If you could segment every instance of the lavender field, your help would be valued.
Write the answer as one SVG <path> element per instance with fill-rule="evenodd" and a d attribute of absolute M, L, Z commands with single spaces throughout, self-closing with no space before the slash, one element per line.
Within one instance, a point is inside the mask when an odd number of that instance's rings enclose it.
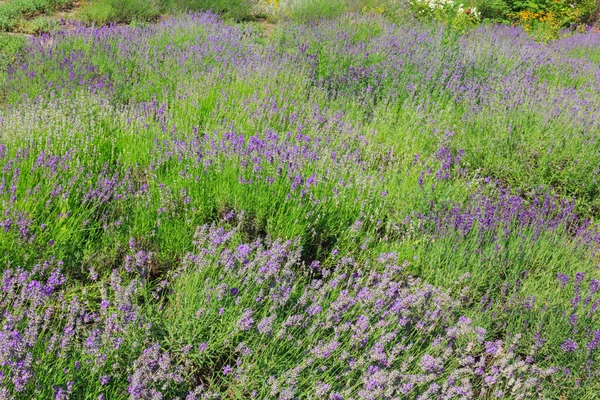
<path fill-rule="evenodd" d="M 412 19 L 395 25 L 378 16 L 351 14 L 314 23 L 279 22 L 268 35 L 256 24 L 233 24 L 208 13 L 184 15 L 141 26 L 83 27 L 31 38 L 1 79 L 0 100 L 0 399 L 365 399 L 600 399 L 600 72 L 600 33 L 590 31 L 539 44 L 519 27 L 486 24 L 462 33 L 440 25 Z"/>

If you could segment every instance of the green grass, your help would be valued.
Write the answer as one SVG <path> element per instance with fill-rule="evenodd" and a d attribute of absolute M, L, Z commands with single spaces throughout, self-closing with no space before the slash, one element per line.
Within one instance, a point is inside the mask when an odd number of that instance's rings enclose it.
<path fill-rule="evenodd" d="M 73 2 L 72 0 L 8 0 L 0 4 L 0 31 L 11 31 L 17 28 L 20 20 L 24 18 L 30 18 L 49 13 L 53 11 L 68 9 L 72 6 Z"/>
<path fill-rule="evenodd" d="M 154 0 L 146 1 L 140 0 L 92 0 L 85 3 L 83 7 L 78 11 L 78 15 L 81 20 L 88 23 L 94 23 L 100 25 L 104 25 L 111 22 L 118 23 L 129 23 L 135 21 L 150 21 L 158 18 L 162 10 L 160 0 Z"/>
<path fill-rule="evenodd" d="M 158 19 L 161 14 L 177 14 L 187 12 L 210 11 L 217 13 L 234 20 L 241 21 L 250 19 L 252 15 L 252 3 L 248 0 L 154 0 L 150 1 L 138 0 L 92 0 L 85 3 L 77 13 L 78 18 L 87 23 L 92 23 L 98 25 L 105 25 L 111 23 L 125 23 L 151 21 Z"/>
<path fill-rule="evenodd" d="M 209 10 L 222 15 L 227 18 L 231 18 L 238 21 L 242 21 L 250 19 L 253 14 L 253 3 L 248 0 L 163 0 L 163 5 L 164 9 L 171 13 L 209 11 Z"/>
<path fill-rule="evenodd" d="M 0 79 L 4 81 L 9 67 L 15 64 L 22 49 L 25 42 L 24 37 L 16 36 L 0 33 Z"/>

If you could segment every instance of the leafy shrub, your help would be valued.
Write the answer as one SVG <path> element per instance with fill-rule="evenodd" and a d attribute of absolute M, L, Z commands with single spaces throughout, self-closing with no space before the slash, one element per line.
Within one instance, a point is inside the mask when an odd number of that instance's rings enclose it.
<path fill-rule="evenodd" d="M 21 50 L 23 46 L 25 41 L 22 37 L 16 36 L 0 33 L 0 81 L 2 77 L 2 73 L 6 70 L 8 66 L 15 61 L 16 56 Z"/>
<path fill-rule="evenodd" d="M 510 15 L 516 22 L 523 26 L 525 30 L 529 31 L 542 40 L 550 40 L 558 37 L 561 31 L 561 29 L 582 23 L 588 18 L 585 13 L 581 5 L 575 5 L 566 0 L 557 0 L 550 2 L 533 2 L 527 6 L 530 8 L 520 9 Z M 521 8 L 520 2 L 516 4 Z"/>
<path fill-rule="evenodd" d="M 88 3 L 86 3 L 80 13 L 80 18 L 84 21 L 99 24 L 106 24 L 110 22 L 121 23 L 128 23 L 134 21 L 149 21 L 155 19 L 159 16 L 161 11 L 160 2 L 157 0 L 93 0 Z"/>
<path fill-rule="evenodd" d="M 322 18 L 332 18 L 341 15 L 346 9 L 347 3 L 343 0 L 286 0 L 279 3 L 280 15 L 296 20 L 307 21 L 316 20 Z"/>
<path fill-rule="evenodd" d="M 0 30 L 5 31 L 10 31 L 17 23 L 18 18 L 22 11 L 17 2 L 10 2 L 6 3 L 0 4 Z"/>
<path fill-rule="evenodd" d="M 596 9 L 596 0 L 507 0 L 513 18 L 517 21 L 524 24 L 527 29 L 535 29 L 534 25 L 541 23 L 548 25 L 556 31 L 563 27 L 567 27 L 574 24 L 590 21 Z"/>
<path fill-rule="evenodd" d="M 436 19 L 451 22 L 455 20 L 459 9 L 471 10 L 471 21 L 477 21 L 483 18 L 497 21 L 514 22 L 523 26 L 527 31 L 534 32 L 538 36 L 548 39 L 557 37 L 561 29 L 575 24 L 588 23 L 594 20 L 598 7 L 598 0 L 477 0 L 470 2 L 473 7 L 469 8 L 453 0 L 410 0 L 411 7 L 418 15 L 432 17 Z"/>
<path fill-rule="evenodd" d="M 206 11 L 210 10 L 221 15 L 239 20 L 244 20 L 249 19 L 252 11 L 252 3 L 248 0 L 165 0 L 164 5 L 164 9 L 167 11 L 183 12 L 192 11 Z"/>
<path fill-rule="evenodd" d="M 14 36 L 3 33 L 0 33 L 0 82 L 4 82 L 9 66 L 13 64 L 16 60 L 18 55 L 21 51 L 25 42 L 24 38 L 18 36 Z M 7 92 L 4 87 L 0 86 L 0 104 L 5 99 Z"/>
<path fill-rule="evenodd" d="M 30 20 L 21 20 L 16 28 L 19 32 L 31 34 L 37 34 L 49 32 L 57 28 L 58 24 L 55 18 L 46 15 L 42 15 Z"/>
<path fill-rule="evenodd" d="M 479 0 L 476 4 L 478 10 L 480 10 L 482 17 L 495 20 L 499 20 L 504 19 L 507 14 L 509 13 L 510 9 L 508 5 L 505 0 Z"/>
<path fill-rule="evenodd" d="M 424 17 L 430 17 L 438 20 L 447 22 L 451 25 L 457 28 L 465 28 L 481 20 L 482 15 L 476 7 L 472 7 L 466 6 L 453 0 L 411 0 L 410 4 L 415 13 L 419 16 Z"/>
<path fill-rule="evenodd" d="M 390 0 L 355 0 L 354 3 L 350 1 L 350 9 L 353 10 L 359 11 L 364 14 L 372 14 L 383 15 L 396 22 L 399 22 L 407 18 L 411 19 L 411 9 L 407 5 L 407 1 L 405 0 L 400 1 Z"/>
<path fill-rule="evenodd" d="M 73 4 L 73 0 L 14 0 L 0 4 L 0 30 L 4 31 L 8 31 L 12 30 L 19 25 L 19 19 L 23 17 L 30 17 L 50 12 L 54 10 L 61 10 L 70 8 Z"/>
<path fill-rule="evenodd" d="M 12 27 L 16 25 L 16 19 L 12 18 L 11 16 L 6 14 L 0 13 L 0 31 L 9 31 L 13 28 Z"/>

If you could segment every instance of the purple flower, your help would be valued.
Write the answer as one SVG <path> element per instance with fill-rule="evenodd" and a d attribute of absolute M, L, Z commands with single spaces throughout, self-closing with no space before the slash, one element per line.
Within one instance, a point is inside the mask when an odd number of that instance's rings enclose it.
<path fill-rule="evenodd" d="M 334 340 L 328 343 L 318 345 L 313 348 L 312 353 L 317 357 L 323 359 L 329 358 L 332 354 L 334 352 L 337 350 L 340 344 L 339 342 Z"/>
<path fill-rule="evenodd" d="M 316 304 L 314 305 L 313 305 L 307 309 L 307 313 L 312 316 L 314 316 L 320 314 L 322 310 L 322 308 L 320 305 Z"/>
<path fill-rule="evenodd" d="M 569 278 L 567 275 L 560 273 L 558 273 L 557 276 L 557 280 L 559 280 L 562 288 L 569 282 Z"/>
<path fill-rule="evenodd" d="M 600 281 L 595 279 L 591 279 L 589 285 L 589 293 L 591 294 L 595 294 L 600 288 Z"/>
<path fill-rule="evenodd" d="M 600 330 L 596 330 L 598 331 L 593 332 L 593 337 L 587 345 L 587 349 L 590 351 L 597 350 L 595 349 L 600 349 Z"/>
<path fill-rule="evenodd" d="M 241 318 L 238 320 L 237 324 L 239 328 L 243 331 L 246 331 L 251 329 L 254 323 L 254 320 L 252 316 L 254 312 L 250 309 L 246 309 L 242 314 Z"/>
<path fill-rule="evenodd" d="M 205 342 L 201 343 L 198 347 L 198 351 L 200 351 L 202 353 L 208 349 L 208 344 Z"/>
<path fill-rule="evenodd" d="M 400 391 L 402 394 L 406 395 L 413 390 L 414 386 L 415 386 L 414 383 L 410 382 L 406 383 L 405 383 L 401 386 Z"/>
<path fill-rule="evenodd" d="M 235 296 L 239 293 L 239 289 L 234 287 L 235 288 L 230 289 L 232 290 L 230 291 L 233 296 Z"/>
<path fill-rule="evenodd" d="M 252 247 L 250 245 L 246 244 L 240 244 L 236 249 L 236 255 L 240 261 L 244 261 L 248 258 L 252 251 Z"/>
<path fill-rule="evenodd" d="M 478 327 L 477 327 L 474 329 L 477 335 L 477 340 L 479 343 L 483 343 L 485 336 L 487 333 L 487 332 L 484 328 Z"/>
<path fill-rule="evenodd" d="M 496 355 L 501 351 L 502 347 L 502 342 L 503 341 L 500 340 L 496 341 L 488 341 L 484 343 L 485 351 L 486 349 L 486 354 L 492 355 Z"/>
<path fill-rule="evenodd" d="M 436 358 L 428 354 L 426 354 L 422 357 L 421 364 L 422 367 L 425 372 L 440 372 L 443 368 L 443 361 Z"/>
<path fill-rule="evenodd" d="M 233 367 L 232 366 L 228 364 L 229 365 L 225 365 L 222 370 L 223 374 L 224 375 L 228 375 L 234 371 Z"/>
<path fill-rule="evenodd" d="M 324 382 L 317 382 L 316 385 L 316 389 L 315 393 L 318 399 L 319 398 L 325 398 L 325 397 L 330 391 L 332 387 L 331 385 Z"/>
<path fill-rule="evenodd" d="M 497 381 L 498 375 L 494 374 L 495 375 L 488 375 L 484 377 L 484 380 L 487 385 L 490 386 L 494 385 Z"/>
<path fill-rule="evenodd" d="M 578 349 L 578 345 L 575 341 L 570 338 L 569 337 L 561 346 L 561 350 L 562 348 L 563 352 L 567 353 L 576 351 Z"/>
<path fill-rule="evenodd" d="M 272 325 L 274 318 L 275 317 L 266 317 L 258 323 L 257 327 L 258 331 L 262 334 L 267 334 L 272 332 Z"/>
<path fill-rule="evenodd" d="M 570 325 L 574 327 L 575 328 L 577 327 L 578 315 L 574 313 L 570 316 L 569 321 Z"/>

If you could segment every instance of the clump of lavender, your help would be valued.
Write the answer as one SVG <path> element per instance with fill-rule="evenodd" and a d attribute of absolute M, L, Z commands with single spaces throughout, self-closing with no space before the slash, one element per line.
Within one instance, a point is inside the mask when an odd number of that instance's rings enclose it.
<path fill-rule="evenodd" d="M 169 363 L 169 355 L 150 345 L 151 322 L 142 313 L 136 297 L 140 295 L 141 283 L 138 279 L 124 281 L 118 270 L 114 271 L 108 280 L 94 287 L 86 288 L 78 293 L 72 291 L 72 285 L 57 266 L 63 263 L 49 260 L 27 272 L 22 269 L 6 269 L 2 276 L 0 288 L 0 320 L 3 326 L 0 336 L 0 342 L 3 349 L 0 359 L 0 379 L 6 395 L 10 397 L 30 397 L 34 396 L 68 398 L 95 391 L 101 396 L 111 394 L 115 386 L 122 383 L 123 373 L 132 362 L 130 393 L 133 398 L 146 398 L 155 384 L 164 389 L 166 383 L 182 381 L 177 374 L 177 367 Z M 56 369 L 47 369 L 48 364 L 55 365 Z M 40 387 L 40 381 L 52 383 Z M 138 361 L 134 363 L 136 354 L 140 354 Z M 147 343 L 148 349 L 142 349 Z"/>
<path fill-rule="evenodd" d="M 376 398 L 383 396 L 456 396 L 476 398 L 498 392 L 526 397 L 546 395 L 565 372 L 563 365 L 549 362 L 545 355 L 549 347 L 544 320 L 555 312 L 545 307 L 534 317 L 535 302 L 515 294 L 499 303 L 483 303 L 482 314 L 492 315 L 492 325 L 478 326 L 462 312 L 461 302 L 449 293 L 408 274 L 409 262 L 399 263 L 397 253 L 381 254 L 377 259 L 359 262 L 344 255 L 329 268 L 316 266 L 323 277 L 311 280 L 303 275 L 299 242 L 265 239 L 239 245 L 240 231 L 213 225 L 198 228 L 193 249 L 172 277 L 164 308 L 139 304 L 139 296 L 149 284 L 142 276 L 127 274 L 127 266 L 114 270 L 108 281 L 65 301 L 69 283 L 50 260 L 30 273 L 20 270 L 6 270 L 2 279 L 3 353 L 3 383 L 12 394 L 38 393 L 35 381 L 53 379 L 59 386 L 64 379 L 73 382 L 60 391 L 95 390 L 101 394 L 119 387 L 133 398 L 158 397 L 196 391 L 198 380 L 215 384 L 204 388 L 214 393 L 227 390 L 256 391 L 259 396 L 293 397 L 303 393 L 314 397 L 329 391 L 339 397 Z M 567 328 L 558 344 L 567 358 L 578 353 L 586 366 L 598 356 L 600 334 L 593 327 L 599 299 L 598 281 L 585 282 L 585 274 L 577 274 L 570 286 L 573 310 L 559 319 Z M 63 372 L 54 376 L 32 360 L 40 358 L 60 364 Z M 524 317 L 532 319 L 528 324 L 516 325 L 505 321 Z M 577 378 L 582 381 L 591 380 L 596 372 L 593 368 Z M 267 359 L 270 365 L 289 367 L 273 369 L 259 368 Z M 99 376 L 92 383 L 88 378 L 90 373 Z M 352 379 L 358 386 L 345 385 Z"/>
<path fill-rule="evenodd" d="M 218 363 L 224 356 L 202 354 L 202 359 L 215 366 L 210 373 L 224 385 L 242 390 L 248 382 L 269 381 L 268 388 L 258 385 L 252 388 L 265 396 L 292 398 L 301 394 L 317 396 L 329 391 L 341 397 L 378 398 L 389 396 L 463 396 L 474 399 L 500 391 L 513 396 L 534 397 L 550 393 L 555 379 L 559 380 L 563 372 L 560 365 L 548 362 L 544 355 L 550 347 L 541 336 L 531 342 L 536 326 L 524 325 L 497 330 L 502 322 L 533 308 L 525 301 L 513 296 L 504 306 L 504 316 L 493 317 L 495 322 L 485 328 L 475 325 L 471 319 L 461 314 L 461 302 L 445 291 L 427 284 L 407 274 L 408 263 L 398 264 L 398 256 L 391 252 L 364 264 L 344 256 L 330 269 L 321 269 L 323 279 L 310 281 L 299 275 L 299 250 L 293 243 L 268 240 L 254 242 L 242 261 L 230 259 L 231 249 L 241 246 L 227 243 L 235 237 L 215 242 L 211 237 L 227 235 L 217 227 L 198 229 L 195 251 L 187 256 L 182 272 L 174 282 L 170 304 L 181 304 L 190 294 L 198 301 L 183 309 L 166 310 L 165 316 L 186 334 L 179 340 L 210 337 L 209 348 L 225 350 L 228 358 L 237 362 L 226 364 L 220 374 Z M 290 364 L 289 369 L 267 372 L 256 368 L 254 363 L 267 353 L 272 365 L 279 365 L 278 353 Z M 235 298 L 229 295 L 230 287 L 240 288 Z M 492 332 L 505 332 L 501 338 L 491 339 Z M 349 380 L 361 382 L 357 387 L 346 387 Z M 198 319 L 194 325 L 186 324 L 187 316 Z M 597 353 L 595 349 L 587 355 L 593 360 Z M 595 335 L 584 339 L 593 345 Z M 200 316 L 195 308 L 199 306 L 202 311 Z M 196 282 L 204 282 L 200 290 Z"/>
<path fill-rule="evenodd" d="M 485 25 L 459 36 L 442 26 L 426 26 L 414 21 L 397 25 L 376 16 L 356 15 L 306 25 L 285 22 L 268 39 L 246 26 L 226 24 L 210 12 L 167 19 L 148 26 L 77 27 L 31 40 L 2 83 L 0 114 L 0 253 L 3 257 L 0 294 L 0 398 L 283 398 L 375 399 L 388 398 L 592 398 L 596 393 L 599 354 L 597 253 L 600 240 L 597 227 L 600 106 L 597 65 L 591 53 L 599 40 L 592 33 L 565 38 L 548 45 L 537 43 L 516 27 Z"/>

